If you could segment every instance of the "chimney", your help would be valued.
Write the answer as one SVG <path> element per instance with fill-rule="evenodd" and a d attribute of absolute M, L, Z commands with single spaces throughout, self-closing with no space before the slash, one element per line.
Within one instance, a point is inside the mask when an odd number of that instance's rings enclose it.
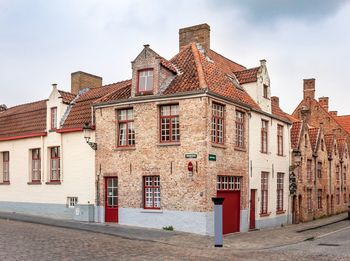
<path fill-rule="evenodd" d="M 101 87 L 102 85 L 102 77 L 101 77 L 87 73 L 80 71 L 75 72 L 71 73 L 71 93 L 76 94 L 81 90 L 86 88 L 90 88 Z"/>
<path fill-rule="evenodd" d="M 275 96 L 272 96 L 271 99 L 272 103 L 278 106 L 279 108 L 279 97 Z"/>
<path fill-rule="evenodd" d="M 337 116 L 337 111 L 329 111 L 330 115 L 335 116 Z"/>
<path fill-rule="evenodd" d="M 0 104 L 0 113 L 7 110 L 7 106 L 4 104 Z"/>
<path fill-rule="evenodd" d="M 205 23 L 206 24 L 202 24 L 184 28 L 179 29 L 179 50 L 181 51 L 183 47 L 191 43 L 192 42 L 200 43 L 202 46 L 206 51 L 210 49 L 210 27 L 209 25 Z"/>
<path fill-rule="evenodd" d="M 304 99 L 314 99 L 315 97 L 315 79 L 313 78 L 311 79 L 305 79 L 303 80 L 304 84 L 303 83 L 304 93 Z"/>
<path fill-rule="evenodd" d="M 329 97 L 321 97 L 320 96 L 319 101 L 320 106 L 322 106 L 328 113 L 328 110 L 329 106 L 328 108 Z"/>

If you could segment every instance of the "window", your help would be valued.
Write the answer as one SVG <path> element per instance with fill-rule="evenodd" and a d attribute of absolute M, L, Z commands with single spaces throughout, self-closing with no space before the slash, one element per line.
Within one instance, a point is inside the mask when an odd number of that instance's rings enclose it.
<path fill-rule="evenodd" d="M 153 90 L 153 69 L 147 69 L 145 70 L 140 70 L 138 73 L 138 92 L 152 92 Z"/>
<path fill-rule="evenodd" d="M 318 209 L 322 209 L 322 190 L 320 189 L 318 189 L 317 198 L 317 205 Z"/>
<path fill-rule="evenodd" d="M 277 211 L 283 211 L 283 195 L 284 177 L 284 173 L 277 173 Z"/>
<path fill-rule="evenodd" d="M 53 107 L 52 109 L 51 107 L 51 130 L 53 130 L 57 129 L 57 107 Z"/>
<path fill-rule="evenodd" d="M 261 175 L 261 214 L 267 214 L 268 208 L 268 172 L 262 172 Z"/>
<path fill-rule="evenodd" d="M 241 177 L 235 176 L 217 176 L 217 190 L 240 190 L 241 186 Z"/>
<path fill-rule="evenodd" d="M 2 152 L 3 169 L 3 183 L 8 183 L 9 181 L 9 153 L 8 151 L 6 152 Z"/>
<path fill-rule="evenodd" d="M 54 147 L 50 148 L 50 181 L 60 181 L 60 151 L 59 147 Z"/>
<path fill-rule="evenodd" d="M 144 208 L 147 209 L 160 209 L 161 196 L 160 193 L 160 177 L 158 176 L 145 176 L 144 179 Z"/>
<path fill-rule="evenodd" d="M 317 164 L 317 176 L 318 178 L 322 178 L 322 164 L 323 163 L 319 162 Z"/>
<path fill-rule="evenodd" d="M 268 85 L 264 84 L 263 87 L 263 96 L 264 98 L 268 98 Z"/>
<path fill-rule="evenodd" d="M 346 173 L 347 175 L 346 170 L 347 170 L 345 165 L 343 168 L 343 182 L 345 187 L 346 185 L 346 178 L 347 180 Z"/>
<path fill-rule="evenodd" d="M 160 107 L 160 136 L 161 134 L 160 141 L 163 142 L 179 142 L 180 140 L 179 116 L 179 105 L 164 105 Z"/>
<path fill-rule="evenodd" d="M 347 203 L 347 199 L 346 186 L 344 189 L 344 203 Z"/>
<path fill-rule="evenodd" d="M 338 204 L 339 206 L 340 202 L 340 190 L 338 187 L 336 190 L 336 204 Z"/>
<path fill-rule="evenodd" d="M 31 178 L 32 182 L 40 182 L 41 180 L 41 160 L 40 149 L 32 149 L 31 151 L 32 157 L 31 174 Z"/>
<path fill-rule="evenodd" d="M 134 119 L 133 110 L 131 107 L 130 109 L 126 109 L 118 110 L 117 113 L 118 138 L 118 146 L 122 147 L 133 146 L 135 145 L 135 136 Z"/>
<path fill-rule="evenodd" d="M 245 147 L 244 142 L 244 113 L 240 111 L 236 111 L 236 121 L 235 126 L 236 124 L 236 147 L 243 148 Z"/>
<path fill-rule="evenodd" d="M 312 160 L 308 159 L 307 162 L 307 179 L 310 181 L 312 177 Z"/>
<path fill-rule="evenodd" d="M 223 144 L 224 142 L 224 106 L 216 103 L 213 103 L 212 106 L 212 133 L 211 131 L 212 141 L 214 143 Z"/>
<path fill-rule="evenodd" d="M 339 165 L 336 165 L 336 180 L 338 184 L 340 181 L 340 169 Z"/>
<path fill-rule="evenodd" d="M 78 201 L 78 197 L 67 197 L 67 207 L 69 208 L 73 208 L 77 205 Z"/>
<path fill-rule="evenodd" d="M 306 149 L 308 141 L 307 138 L 307 134 L 304 135 L 305 144 L 304 145 Z"/>
<path fill-rule="evenodd" d="M 312 210 L 312 189 L 307 189 L 307 208 L 308 212 L 311 212 Z"/>
<path fill-rule="evenodd" d="M 278 145 L 277 143 L 278 150 L 277 154 L 281 156 L 283 156 L 283 127 L 282 125 L 278 125 L 277 128 L 277 141 Z"/>
<path fill-rule="evenodd" d="M 262 120 L 261 135 L 261 152 L 263 153 L 267 153 L 268 149 L 268 121 L 264 120 Z"/>

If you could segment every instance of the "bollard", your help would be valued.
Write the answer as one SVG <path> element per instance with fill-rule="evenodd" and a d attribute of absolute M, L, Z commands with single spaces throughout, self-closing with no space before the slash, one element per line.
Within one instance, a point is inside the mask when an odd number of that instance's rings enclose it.
<path fill-rule="evenodd" d="M 222 214 L 223 216 L 223 209 L 222 211 L 223 206 L 222 206 L 224 199 L 225 198 L 217 198 L 213 197 L 212 200 L 214 203 L 214 227 L 215 243 L 215 247 L 222 247 L 223 245 L 223 219 Z"/>

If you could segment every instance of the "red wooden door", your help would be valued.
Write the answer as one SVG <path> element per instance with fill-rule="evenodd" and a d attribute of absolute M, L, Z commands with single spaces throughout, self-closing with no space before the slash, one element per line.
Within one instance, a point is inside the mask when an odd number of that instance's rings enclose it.
<path fill-rule="evenodd" d="M 105 177 L 105 222 L 118 222 L 118 178 L 116 177 Z"/>
<path fill-rule="evenodd" d="M 222 197 L 224 198 L 223 207 L 223 234 L 226 234 L 235 232 L 239 232 L 240 228 L 240 191 L 218 191 L 217 193 L 217 197 Z"/>
<path fill-rule="evenodd" d="M 250 209 L 250 223 L 249 228 L 251 229 L 255 229 L 255 191 L 257 191 L 252 189 L 251 192 Z"/>

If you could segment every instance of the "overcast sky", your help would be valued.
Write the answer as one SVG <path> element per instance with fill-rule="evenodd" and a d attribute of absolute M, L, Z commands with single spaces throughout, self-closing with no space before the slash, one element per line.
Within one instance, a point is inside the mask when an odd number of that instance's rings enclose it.
<path fill-rule="evenodd" d="M 231 59 L 248 67 L 259 66 L 259 59 L 266 59 L 271 81 L 272 94 L 280 97 L 281 107 L 287 112 L 291 113 L 302 98 L 302 79 L 307 78 L 316 78 L 316 96 L 330 96 L 330 110 L 337 110 L 341 114 L 350 114 L 349 100 L 350 96 L 350 1 L 324 0 L 239 0 L 206 1 L 202 0 L 152 1 L 80 0 L 0 0 L 0 104 L 4 103 L 9 106 L 47 98 L 50 93 L 52 83 L 58 83 L 59 89 L 70 91 L 70 73 L 79 70 L 102 76 L 104 85 L 131 78 L 131 61 L 136 57 L 146 43 L 163 57 L 170 59 L 178 52 L 178 28 L 204 23 L 211 25 L 211 48 Z"/>

